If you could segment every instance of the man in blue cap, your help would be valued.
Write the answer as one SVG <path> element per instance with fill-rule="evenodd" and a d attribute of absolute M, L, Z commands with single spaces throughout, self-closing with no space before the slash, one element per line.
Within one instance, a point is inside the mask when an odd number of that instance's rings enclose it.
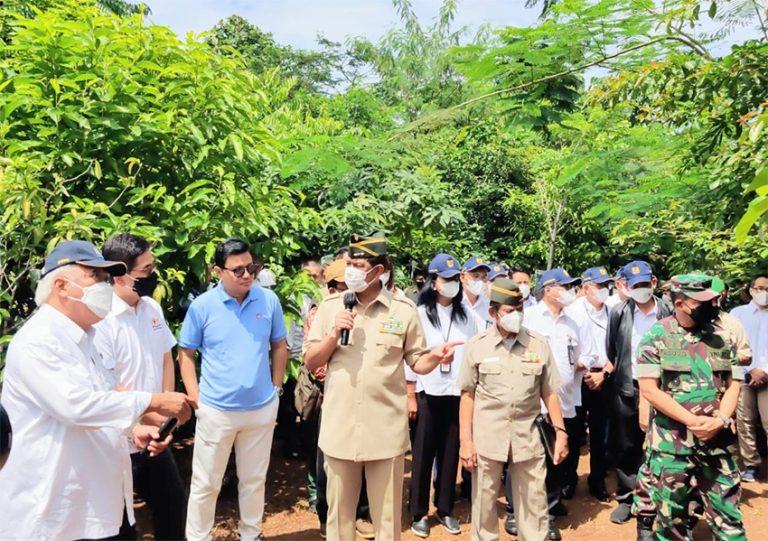
<path fill-rule="evenodd" d="M 487 276 L 488 281 L 492 283 L 497 279 L 502 277 L 507 278 L 508 276 L 508 269 L 501 263 L 495 262 L 490 265 L 491 269 Z"/>
<path fill-rule="evenodd" d="M 569 457 L 552 472 L 560 483 L 558 489 L 550 498 L 550 512 L 554 514 L 564 514 L 564 508 L 560 502 L 562 488 L 566 490 L 566 496 L 571 492 L 570 486 L 575 486 L 577 481 L 576 470 L 578 463 L 578 421 L 575 408 L 581 405 L 581 384 L 584 370 L 592 365 L 594 356 L 593 340 L 586 326 L 580 327 L 576 321 L 566 313 L 565 308 L 577 300 L 575 288 L 580 282 L 580 278 L 570 276 L 563 268 L 554 268 L 543 273 L 536 287 L 541 287 L 543 294 L 542 301 L 527 310 L 525 314 L 525 322 L 527 328 L 546 337 L 563 383 L 558 392 L 569 442 Z"/>
<path fill-rule="evenodd" d="M 589 428 L 590 462 L 590 472 L 588 480 L 590 495 L 601 501 L 608 501 L 609 495 L 605 487 L 607 448 L 608 413 L 605 404 L 604 371 L 607 361 L 605 340 L 609 316 L 609 309 L 606 303 L 613 279 L 604 266 L 587 268 L 581 275 L 583 295 L 567 309 L 568 314 L 582 327 L 588 327 L 593 340 L 594 349 L 596 356 L 595 361 L 585 374 L 582 386 L 582 405 L 577 411 L 579 418 L 587 421 Z M 584 423 L 579 423 L 579 442 L 584 440 Z"/>
<path fill-rule="evenodd" d="M 46 259 L 34 298 L 39 307 L 13 338 L 7 351 L 2 401 L 14 430 L 14 450 L 0 476 L 3 498 L 0 508 L 0 539 L 95 539 L 116 536 L 124 540 L 132 535 L 133 511 L 132 473 L 127 433 L 136 447 L 149 446 L 153 453 L 161 453 L 170 441 L 149 443 L 159 436 L 157 427 L 141 424 L 146 412 L 177 418 L 181 424 L 190 418 L 191 412 L 185 394 L 170 392 L 118 391 L 113 377 L 95 348 L 93 326 L 109 313 L 113 297 L 108 277 L 125 275 L 126 267 L 122 262 L 107 261 L 92 244 L 84 241 L 65 241 L 58 244 Z"/>
<path fill-rule="evenodd" d="M 637 378 L 637 360 L 638 346 L 642 337 L 658 320 L 671 315 L 671 310 L 654 292 L 657 282 L 650 265 L 646 261 L 638 260 L 626 264 L 620 272 L 626 281 L 627 300 L 613 309 L 610 314 L 606 342 L 606 352 L 608 363 L 604 372 L 609 400 L 611 442 L 616 462 L 617 486 L 616 498 L 619 503 L 611 515 L 613 523 L 624 523 L 630 520 L 633 495 L 637 482 L 637 473 L 644 459 L 643 448 L 645 433 L 639 425 L 640 397 Z M 652 528 L 654 514 L 647 516 L 638 514 L 638 531 Z"/>
<path fill-rule="evenodd" d="M 474 313 L 481 323 L 480 328 L 483 329 L 493 323 L 489 315 L 489 303 L 488 290 L 490 282 L 488 276 L 492 269 L 488 261 L 481 257 L 477 256 L 473 256 L 462 265 L 461 270 L 461 280 L 463 287 L 463 300 L 465 308 L 468 313 Z"/>

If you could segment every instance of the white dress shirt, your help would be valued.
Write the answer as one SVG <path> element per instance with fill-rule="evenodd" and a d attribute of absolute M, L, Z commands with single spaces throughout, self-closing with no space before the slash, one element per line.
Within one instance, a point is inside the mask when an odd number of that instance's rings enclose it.
<path fill-rule="evenodd" d="M 526 309 L 532 307 L 537 304 L 537 301 L 535 297 L 531 294 L 525 299 L 523 305 L 525 310 Z"/>
<path fill-rule="evenodd" d="M 140 298 L 135 308 L 131 307 L 117 295 L 113 295 L 112 311 L 103 320 L 94 326 L 95 332 L 94 343 L 101 356 L 105 368 L 113 370 L 118 381 L 125 389 L 152 392 L 162 392 L 164 357 L 176 344 L 176 340 L 167 325 L 161 308 L 158 303 L 148 296 Z"/>
<path fill-rule="evenodd" d="M 604 367 L 607 361 L 606 346 L 606 337 L 609 318 L 609 308 L 605 303 L 600 310 L 596 309 L 585 297 L 581 297 L 570 306 L 566 308 L 566 313 L 573 318 L 580 327 L 585 326 L 589 327 L 592 338 L 594 358 L 592 365 L 586 368 L 600 368 Z"/>
<path fill-rule="evenodd" d="M 581 406 L 581 385 L 584 371 L 577 371 L 579 361 L 588 368 L 594 363 L 594 355 L 591 335 L 587 326 L 580 326 L 563 310 L 558 317 L 554 316 L 546 303 L 542 301 L 524 312 L 524 326 L 529 329 L 546 337 L 551 348 L 554 360 L 564 384 L 557 390 L 564 418 L 572 418 L 576 416 L 576 406 Z"/>
<path fill-rule="evenodd" d="M 631 339 L 631 353 L 632 371 L 633 379 L 637 380 L 637 362 L 638 346 L 642 338 L 651 328 L 657 322 L 657 312 L 658 308 L 657 303 L 655 300 L 652 308 L 646 315 L 641 311 L 637 304 L 634 306 L 633 325 Z"/>
<path fill-rule="evenodd" d="M 418 306 L 417 311 L 424 333 L 428 348 L 433 348 L 445 343 L 453 341 L 467 341 L 478 332 L 478 320 L 468 313 L 465 321 L 456 320 L 451 324 L 452 305 L 445 307 L 438 303 L 436 309 L 440 324 L 440 328 L 435 327 L 428 319 L 425 305 Z M 461 391 L 457 384 L 457 379 L 461 366 L 465 345 L 455 347 L 454 354 L 454 359 L 450 366 L 450 372 L 443 372 L 440 365 L 427 374 L 416 374 L 411 371 L 414 377 L 407 377 L 411 382 L 414 378 L 417 383 L 416 392 L 424 391 L 427 395 L 438 396 L 460 396 Z"/>
<path fill-rule="evenodd" d="M 134 522 L 132 474 L 126 433 L 150 404 L 152 394 L 144 392 L 115 392 L 93 344 L 93 330 L 85 331 L 62 313 L 44 304 L 24 325 L 14 337 L 8 347 L 3 390 L 1 400 L 13 427 L 13 448 L 5 466 L 0 472 L 0 539 L 55 539 L 104 538 L 118 534 L 125 508 L 130 521 Z"/>
<path fill-rule="evenodd" d="M 623 302 L 619 296 L 619 295 L 614 293 L 614 294 L 609 295 L 605 302 L 605 304 L 608 308 L 609 311 L 613 309 L 615 307 L 619 305 Z"/>
<path fill-rule="evenodd" d="M 484 329 L 495 323 L 489 314 L 490 300 L 486 297 L 480 294 L 477 298 L 474 304 L 470 303 L 466 293 L 464 293 L 462 299 L 463 306 L 468 315 L 472 314 L 476 319 L 479 331 L 486 330 Z"/>
<path fill-rule="evenodd" d="M 747 371 L 757 368 L 768 371 L 768 309 L 761 309 L 753 301 L 748 304 L 736 307 L 730 312 L 735 317 L 739 319 L 743 325 L 746 331 L 752 352 L 752 360 L 750 365 L 745 369 Z"/>

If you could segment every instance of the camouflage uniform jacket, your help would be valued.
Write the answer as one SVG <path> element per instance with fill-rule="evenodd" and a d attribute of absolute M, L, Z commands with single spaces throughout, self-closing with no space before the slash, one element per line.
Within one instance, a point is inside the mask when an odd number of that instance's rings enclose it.
<path fill-rule="evenodd" d="M 739 364 L 736 348 L 728 332 L 713 323 L 708 330 L 691 333 L 682 328 L 674 317 L 674 315 L 660 320 L 644 335 L 638 348 L 638 378 L 659 378 L 660 388 L 686 409 L 695 415 L 714 416 L 719 407 L 722 396 L 733 380 L 743 380 L 743 371 Z M 722 455 L 736 452 L 735 437 L 730 430 L 723 430 L 709 442 L 702 442 L 689 431 L 685 425 L 656 410 L 646 439 L 652 450 L 676 455 Z"/>

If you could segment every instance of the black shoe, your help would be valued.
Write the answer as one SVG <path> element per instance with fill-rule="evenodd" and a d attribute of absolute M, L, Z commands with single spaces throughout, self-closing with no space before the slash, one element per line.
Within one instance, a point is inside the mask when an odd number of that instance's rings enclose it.
<path fill-rule="evenodd" d="M 610 518 L 611 522 L 618 524 L 623 524 L 629 521 L 632 515 L 631 512 L 631 505 L 623 502 L 618 504 L 617 508 L 611 513 Z"/>
<path fill-rule="evenodd" d="M 419 537 L 424 538 L 429 537 L 430 529 L 427 517 L 425 516 L 418 520 L 414 520 L 411 526 L 411 531 Z"/>
<path fill-rule="evenodd" d="M 653 529 L 654 521 L 654 517 L 650 516 L 637 516 L 637 541 L 654 541 L 655 539 Z"/>
<path fill-rule="evenodd" d="M 576 487 L 575 485 L 568 485 L 561 490 L 561 496 L 562 498 L 567 500 L 572 499 L 575 493 Z"/>
<path fill-rule="evenodd" d="M 449 515 L 441 516 L 438 513 L 438 519 L 448 533 L 453 535 L 457 535 L 461 533 L 459 522 L 455 517 Z"/>
<path fill-rule="evenodd" d="M 567 508 L 565 506 L 562 502 L 559 502 L 549 510 L 549 514 L 555 516 L 567 516 L 568 514 Z"/>
<path fill-rule="evenodd" d="M 550 520 L 548 528 L 548 541 L 560 541 L 562 538 L 560 531 L 554 520 Z"/>
<path fill-rule="evenodd" d="M 512 536 L 517 537 L 518 533 L 518 529 L 517 527 L 515 515 L 511 513 L 507 513 L 506 518 L 504 522 L 504 528 L 507 533 Z"/>
<path fill-rule="evenodd" d="M 610 501 L 610 495 L 604 485 L 600 486 L 590 486 L 589 491 L 590 495 L 599 501 L 606 502 Z"/>

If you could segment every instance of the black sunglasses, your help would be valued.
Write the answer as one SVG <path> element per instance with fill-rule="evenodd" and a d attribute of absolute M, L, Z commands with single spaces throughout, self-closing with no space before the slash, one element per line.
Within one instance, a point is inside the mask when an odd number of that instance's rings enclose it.
<path fill-rule="evenodd" d="M 257 274 L 260 269 L 259 264 L 253 263 L 245 266 L 240 266 L 233 269 L 229 269 L 225 267 L 224 270 L 230 271 L 235 277 L 239 278 L 243 277 L 244 273 L 247 271 L 249 275 L 253 277 Z"/>

